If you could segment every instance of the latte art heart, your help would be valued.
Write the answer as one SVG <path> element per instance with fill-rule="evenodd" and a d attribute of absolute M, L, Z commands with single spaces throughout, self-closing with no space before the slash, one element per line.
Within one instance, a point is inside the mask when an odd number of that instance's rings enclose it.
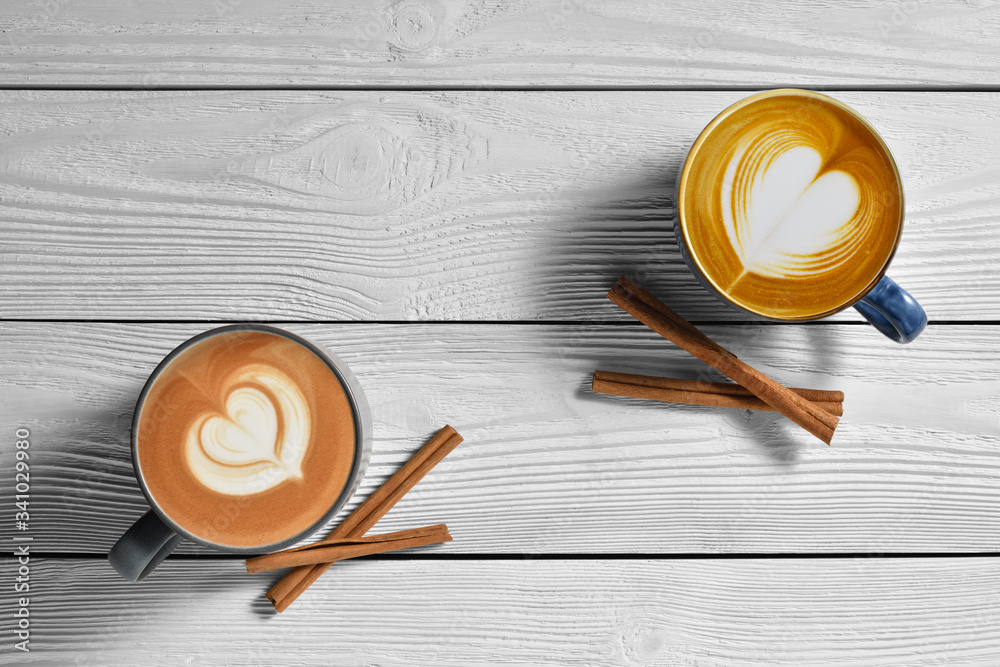
<path fill-rule="evenodd" d="M 861 191 L 855 178 L 845 171 L 833 170 L 820 173 L 825 159 L 819 151 L 786 131 L 764 136 L 746 146 L 729 161 L 721 188 L 723 221 L 730 242 L 743 266 L 743 273 L 751 272 L 761 276 L 780 278 L 798 277 L 835 269 L 849 259 L 854 250 L 856 237 L 865 231 L 857 218 L 861 199 Z"/>
<path fill-rule="evenodd" d="M 280 371 L 265 365 L 251 365 L 242 369 L 228 380 L 223 388 L 225 399 L 225 412 L 204 414 L 194 421 L 188 431 L 185 447 L 185 454 L 190 471 L 202 484 L 216 492 L 228 495 L 248 495 L 268 490 L 286 481 L 302 478 L 301 465 L 307 450 L 310 436 L 310 420 L 307 400 L 294 382 Z"/>
<path fill-rule="evenodd" d="M 854 302 L 881 277 L 899 239 L 904 218 L 900 176 L 886 145 L 865 120 L 839 101 L 811 91 L 777 90 L 757 93 L 723 111 L 703 130 L 685 161 L 678 186 L 676 229 L 685 258 L 709 289 L 733 306 L 766 317 L 785 320 L 805 320 L 826 316 Z"/>
<path fill-rule="evenodd" d="M 187 535 L 208 544 L 261 553 L 275 550 L 317 528 L 329 513 L 344 502 L 364 472 L 364 442 L 359 413 L 339 373 L 340 362 L 313 345 L 288 332 L 260 325 L 235 325 L 199 334 L 173 353 L 148 383 L 132 435 L 136 466 L 155 506 Z"/>

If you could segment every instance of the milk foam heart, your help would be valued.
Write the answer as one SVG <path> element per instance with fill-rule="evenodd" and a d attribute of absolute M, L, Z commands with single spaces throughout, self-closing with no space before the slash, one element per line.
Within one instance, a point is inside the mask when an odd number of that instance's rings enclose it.
<path fill-rule="evenodd" d="M 186 458 L 190 471 L 199 482 L 218 493 L 241 496 L 262 492 L 286 481 L 302 478 L 301 465 L 310 440 L 310 421 L 307 401 L 295 383 L 282 372 L 266 365 L 250 365 L 242 369 L 229 380 L 223 389 L 226 396 L 225 414 L 211 413 L 202 415 L 194 421 L 188 431 L 185 447 Z"/>
<path fill-rule="evenodd" d="M 228 327 L 194 338 L 173 354 L 148 382 L 133 433 L 137 469 L 157 510 L 190 535 L 213 545 L 265 551 L 316 526 L 363 472 L 364 461 L 358 459 L 359 430 L 355 407 L 333 363 L 310 346 L 279 330 L 249 325 Z"/>
<path fill-rule="evenodd" d="M 763 316 L 786 320 L 805 320 L 826 316 L 854 302 L 880 278 L 898 241 L 903 219 L 902 192 L 898 171 L 886 146 L 863 119 L 838 101 L 810 91 L 781 90 L 759 93 L 735 104 L 714 119 L 695 142 L 682 169 L 677 201 L 679 242 L 689 262 L 709 288 L 730 304 Z"/>
<path fill-rule="evenodd" d="M 722 186 L 722 212 L 728 238 L 743 265 L 743 271 L 776 278 L 800 276 L 815 271 L 819 264 L 827 271 L 849 258 L 849 253 L 838 252 L 843 241 L 851 236 L 850 224 L 859 207 L 860 193 L 856 181 L 850 174 L 837 170 L 820 174 L 824 158 L 812 146 L 796 145 L 776 155 L 776 142 L 767 140 L 760 145 L 744 148 L 729 161 Z"/>

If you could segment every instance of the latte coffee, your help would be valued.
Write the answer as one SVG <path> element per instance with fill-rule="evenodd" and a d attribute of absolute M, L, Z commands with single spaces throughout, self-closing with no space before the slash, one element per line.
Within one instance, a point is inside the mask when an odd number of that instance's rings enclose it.
<path fill-rule="evenodd" d="M 732 304 L 759 315 L 778 319 L 801 320 L 823 317 L 857 301 L 882 277 L 898 242 L 903 222 L 902 188 L 894 160 L 878 134 L 856 112 L 836 100 L 810 91 L 780 90 L 757 94 L 725 110 L 699 135 L 683 167 L 677 193 L 677 230 L 689 260 L 699 268 L 710 288 Z"/>
<path fill-rule="evenodd" d="M 148 383 L 134 422 L 133 444 L 136 469 L 152 505 L 183 532 L 196 539 L 224 548 L 243 549 L 276 545 L 319 527 L 333 507 L 343 503 L 357 464 L 356 425 L 350 397 L 332 366 L 304 342 L 267 327 L 231 327 L 204 335 L 166 359 Z"/>

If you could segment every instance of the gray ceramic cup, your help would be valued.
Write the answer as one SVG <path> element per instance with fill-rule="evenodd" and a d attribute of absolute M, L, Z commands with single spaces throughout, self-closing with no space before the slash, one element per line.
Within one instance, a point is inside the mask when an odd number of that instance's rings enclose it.
<path fill-rule="evenodd" d="M 254 324 L 242 324 L 222 327 L 202 333 L 184 342 L 162 360 L 146 382 L 139 396 L 133 416 L 131 435 L 131 454 L 137 480 L 151 508 L 131 526 L 112 548 L 108 557 L 113 568 L 127 580 L 135 582 L 145 578 L 184 538 L 224 552 L 247 555 L 279 550 L 290 546 L 316 532 L 340 511 L 357 489 L 364 474 L 371 454 L 372 430 L 370 410 L 357 379 L 342 360 L 311 342 L 286 331 L 274 327 Z M 275 334 L 293 341 L 308 349 L 327 364 L 341 382 L 352 409 L 355 431 L 355 457 L 347 483 L 337 500 L 321 518 L 306 530 L 278 543 L 238 548 L 216 544 L 194 536 L 174 521 L 157 504 L 149 492 L 138 462 L 137 449 L 137 427 L 146 397 L 154 381 L 179 354 L 194 344 L 212 336 L 243 331 L 258 331 Z"/>

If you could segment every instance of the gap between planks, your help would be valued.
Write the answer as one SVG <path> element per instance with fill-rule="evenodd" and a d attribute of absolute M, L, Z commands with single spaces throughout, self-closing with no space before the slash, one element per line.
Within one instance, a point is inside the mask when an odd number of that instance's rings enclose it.
<path fill-rule="evenodd" d="M 113 318 L 95 319 L 73 318 L 0 318 L 0 323 L 51 324 L 149 324 L 163 325 L 184 324 L 199 324 L 220 325 L 250 323 L 276 326 L 302 324 L 337 325 L 442 325 L 449 326 L 464 325 L 497 326 L 515 325 L 520 326 L 605 326 L 638 327 L 640 323 L 627 320 L 423 320 L 339 320 L 317 319 L 292 320 L 286 319 L 275 320 L 257 319 L 127 319 Z M 735 320 L 689 320 L 695 326 L 803 326 L 869 326 L 864 320 L 845 321 L 825 320 L 807 321 Z M 1000 326 L 1000 320 L 928 320 L 928 326 Z"/>
<path fill-rule="evenodd" d="M 777 560 L 793 560 L 909 559 L 968 558 L 1000 558 L 1000 551 L 966 552 L 937 552 L 844 552 L 838 553 L 816 552 L 680 553 L 661 552 L 657 553 L 475 553 L 387 553 L 364 556 L 365 560 L 383 561 L 488 561 L 571 560 L 575 561 L 606 560 L 708 561 L 723 560 L 752 561 Z M 34 552 L 30 555 L 39 558 L 78 560 L 107 560 L 107 553 L 57 552 Z M 249 556 L 223 553 L 189 553 L 168 555 L 171 560 L 244 560 Z M 5 553 L 0 555 L 0 560 L 14 560 L 17 556 Z"/>
<path fill-rule="evenodd" d="M 620 92 L 745 92 L 749 93 L 780 88 L 803 88 L 823 92 L 947 93 L 1000 93 L 1000 85 L 844 85 L 811 85 L 801 82 L 787 81 L 749 86 L 720 85 L 715 86 L 627 85 L 541 85 L 537 86 L 483 85 L 353 85 L 334 86 L 312 85 L 188 85 L 140 86 L 94 84 L 85 86 L 65 85 L 0 84 L 0 91 L 81 92 L 97 91 L 106 92 L 429 92 Z"/>

